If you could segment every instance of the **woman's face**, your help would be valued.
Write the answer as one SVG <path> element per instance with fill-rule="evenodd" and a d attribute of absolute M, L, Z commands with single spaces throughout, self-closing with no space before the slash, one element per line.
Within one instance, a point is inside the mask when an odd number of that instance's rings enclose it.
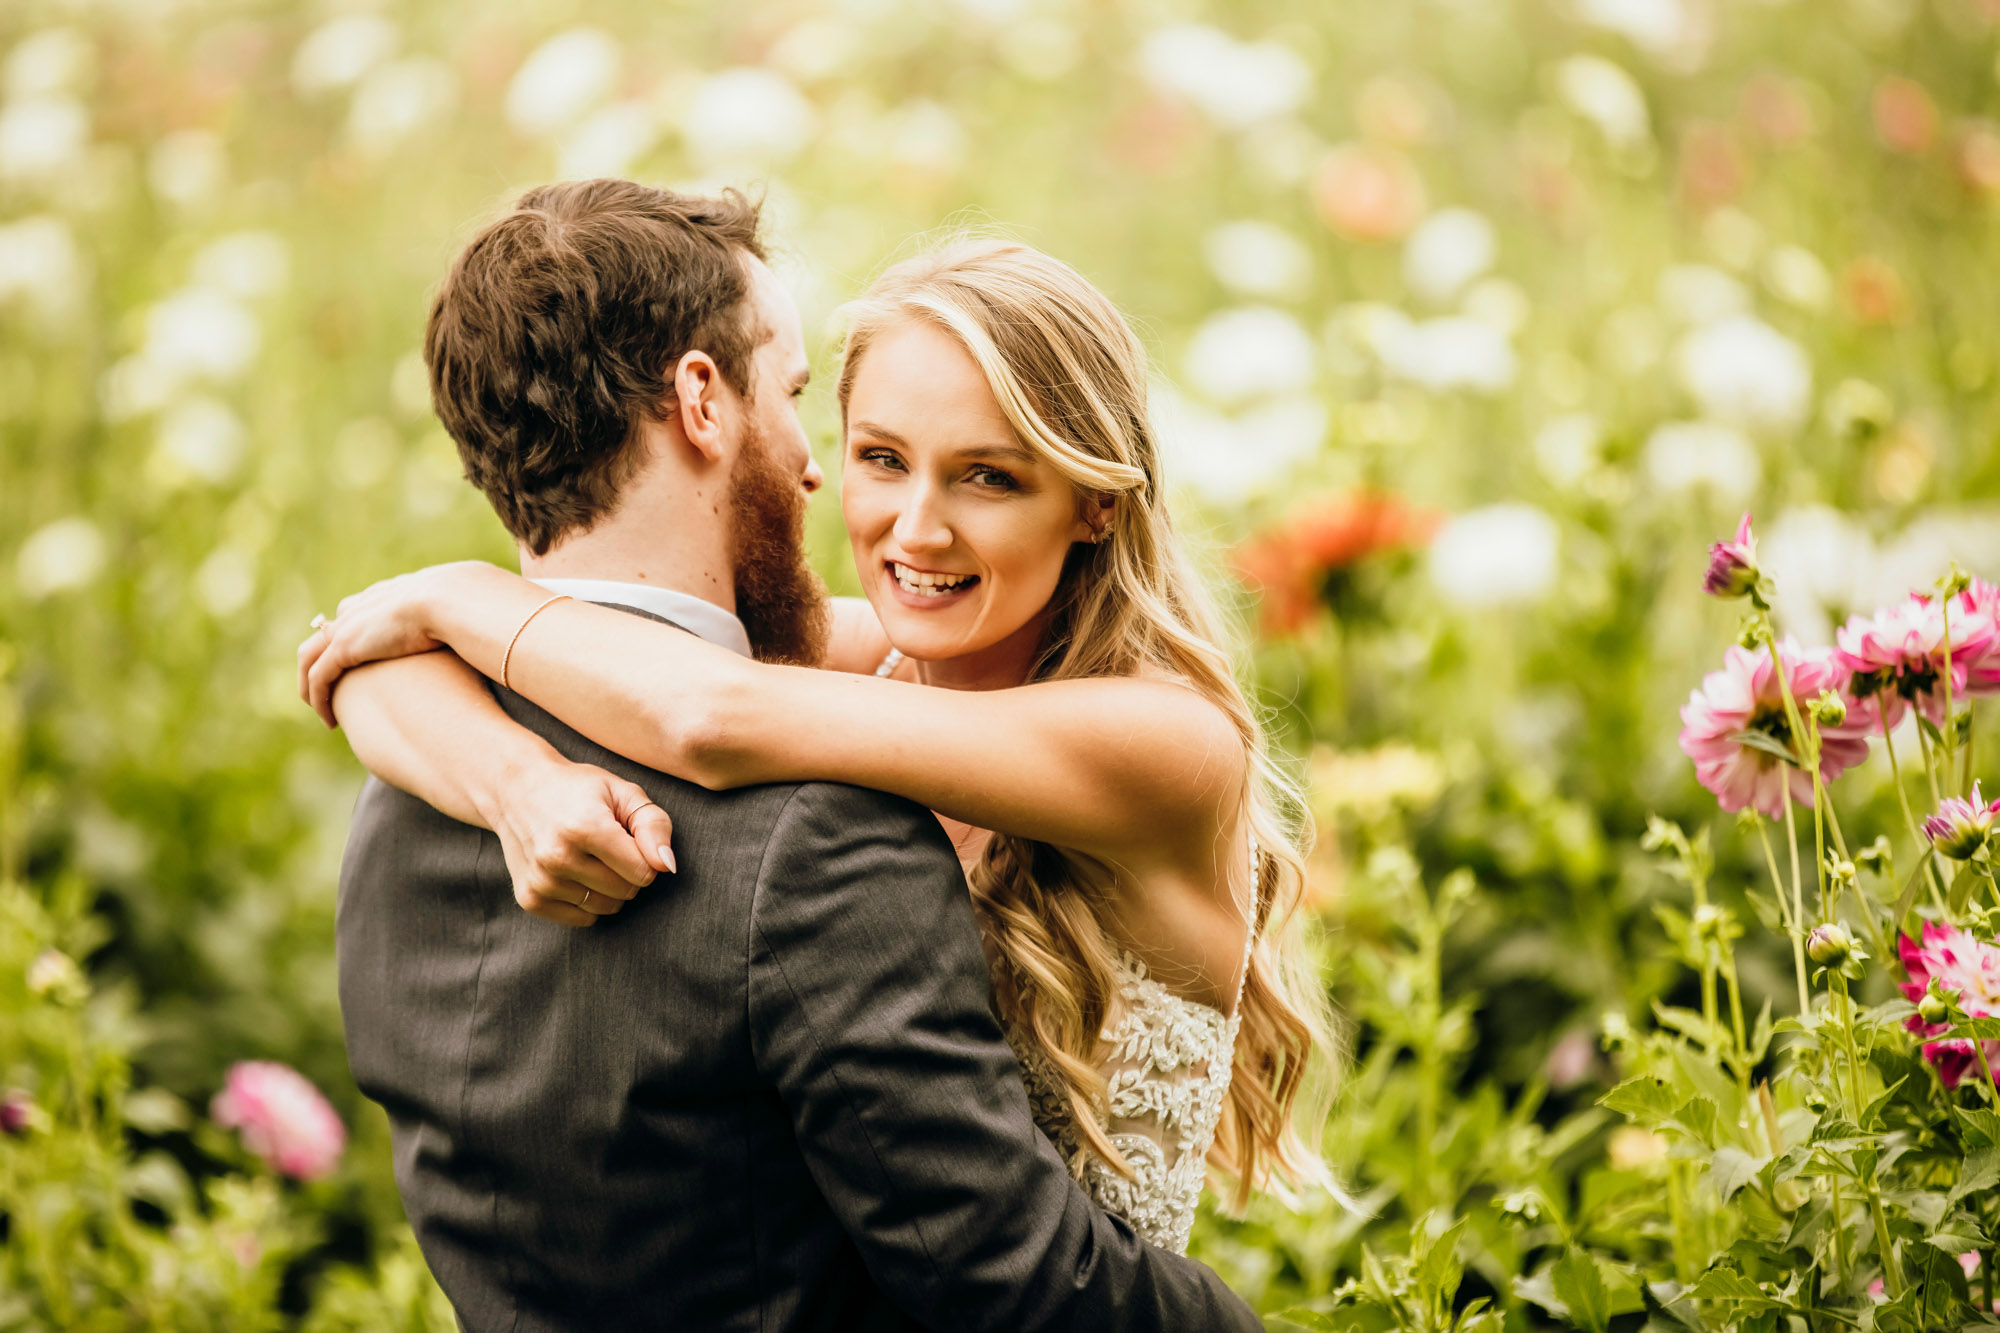
<path fill-rule="evenodd" d="M 1070 483 L 1020 443 L 973 358 L 951 336 L 926 322 L 910 320 L 883 329 L 866 349 L 853 381 L 848 406 L 842 502 L 857 570 L 891 643 L 911 658 L 935 663 L 1035 637 L 1072 545 L 1093 535 Z"/>

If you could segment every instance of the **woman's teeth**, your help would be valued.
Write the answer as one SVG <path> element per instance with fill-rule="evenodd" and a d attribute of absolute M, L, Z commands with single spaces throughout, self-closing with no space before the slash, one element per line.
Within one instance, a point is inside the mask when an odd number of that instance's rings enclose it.
<path fill-rule="evenodd" d="M 952 575 L 919 571 L 894 562 L 889 562 L 893 577 L 904 590 L 923 596 L 942 596 L 968 587 L 978 579 L 976 575 Z"/>

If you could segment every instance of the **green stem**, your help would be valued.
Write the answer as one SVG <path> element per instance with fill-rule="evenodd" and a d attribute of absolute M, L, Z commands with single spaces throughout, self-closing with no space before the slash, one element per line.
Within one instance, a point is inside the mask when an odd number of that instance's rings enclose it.
<path fill-rule="evenodd" d="M 1853 1039 L 1853 1009 L 1845 976 L 1835 970 L 1829 975 L 1838 996 L 1837 1023 L 1848 1060 L 1854 1124 L 1865 1132 L 1862 1118 L 1865 1105 L 1862 1096 L 1860 1055 Z M 1878 1249 L 1881 1255 L 1886 1291 L 1893 1300 L 1904 1291 L 1903 1276 L 1890 1231 L 1879 1187 L 1872 1175 L 1862 1177 L 1862 1184 L 1870 1205 Z"/>
<path fill-rule="evenodd" d="M 1792 802 L 1787 791 L 1784 807 L 1790 859 L 1793 923 L 1793 944 L 1796 966 L 1801 979 L 1802 993 L 1801 1016 L 1810 1012 L 1809 1000 L 1804 1000 L 1803 986 L 1806 969 L 1804 950 L 1805 929 L 1803 919 L 1802 884 L 1796 840 L 1796 825 Z"/>
<path fill-rule="evenodd" d="M 1976 716 L 1976 706 L 1973 700 L 1968 699 L 1967 716 L 1967 732 L 1965 745 L 1961 759 L 1961 772 L 1958 787 L 1961 794 L 1970 794 L 1974 764 L 1974 727 Z M 1993 1282 L 1989 1275 L 1989 1285 Z"/>
<path fill-rule="evenodd" d="M 1851 1265 L 1846 1242 L 1846 1230 L 1843 1216 L 1844 1208 L 1841 1194 L 1840 1179 L 1837 1173 L 1829 1176 L 1833 1217 L 1832 1231 L 1839 1287 L 1844 1293 L 1850 1280 Z"/>
<path fill-rule="evenodd" d="M 1925 846 L 1926 840 L 1908 802 L 1887 716 L 1887 710 L 1885 705 L 1879 714 L 1885 748 L 1892 772 L 1892 781 L 1907 827 L 1920 854 Z M 1926 880 L 1931 889 L 1934 901 L 1941 918 L 1946 915 L 1943 887 L 1939 880 L 1939 872 L 1934 859 L 1926 867 Z"/>
<path fill-rule="evenodd" d="M 1921 753 L 1924 761 L 1924 772 L 1933 797 L 1934 807 L 1942 803 L 1942 791 L 1937 779 L 1936 769 L 1937 759 L 1927 734 L 1920 724 L 1917 730 Z"/>
<path fill-rule="evenodd" d="M 1810 1010 L 1802 937 L 1795 921 L 1790 920 L 1783 882 L 1769 838 L 1765 821 L 1759 819 L 1757 825 L 1781 918 L 1792 940 L 1799 1000 L 1799 1012 L 1802 1016 Z"/>

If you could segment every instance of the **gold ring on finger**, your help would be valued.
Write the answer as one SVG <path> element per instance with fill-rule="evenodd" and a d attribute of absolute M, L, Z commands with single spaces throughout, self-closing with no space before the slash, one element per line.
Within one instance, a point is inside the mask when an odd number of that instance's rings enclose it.
<path fill-rule="evenodd" d="M 586 910 L 591 910 L 590 907 L 593 891 L 585 887 L 581 902 L 581 906 Z"/>

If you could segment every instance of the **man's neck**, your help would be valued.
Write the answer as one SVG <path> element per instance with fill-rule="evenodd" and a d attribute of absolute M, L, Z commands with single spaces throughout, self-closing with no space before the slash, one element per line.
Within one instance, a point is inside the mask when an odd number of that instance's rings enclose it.
<path fill-rule="evenodd" d="M 520 548 L 520 571 L 529 579 L 587 579 L 617 581 L 657 587 L 697 597 L 733 614 L 736 610 L 733 577 L 720 540 L 700 541 L 702 534 L 688 534 L 686 524 L 676 525 L 666 521 L 641 523 L 632 521 L 640 516 L 621 513 L 588 531 L 566 537 L 540 557 Z"/>

